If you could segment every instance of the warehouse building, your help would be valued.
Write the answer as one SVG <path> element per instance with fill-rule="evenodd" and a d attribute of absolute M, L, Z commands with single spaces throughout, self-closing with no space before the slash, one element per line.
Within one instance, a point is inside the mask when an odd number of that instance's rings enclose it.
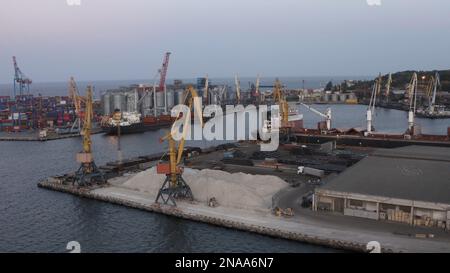
<path fill-rule="evenodd" d="M 437 227 L 450 230 L 450 148 L 419 146 L 409 146 L 395 149 L 379 149 L 371 155 L 363 159 L 337 176 L 321 187 L 316 189 L 313 202 L 313 209 L 317 211 L 331 211 L 350 216 L 360 217 L 384 221 L 402 222 L 416 226 Z"/>

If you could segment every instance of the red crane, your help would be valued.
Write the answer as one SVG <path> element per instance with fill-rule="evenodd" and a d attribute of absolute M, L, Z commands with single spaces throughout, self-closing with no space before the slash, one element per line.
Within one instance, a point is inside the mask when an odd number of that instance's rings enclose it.
<path fill-rule="evenodd" d="M 164 89 L 166 77 L 168 67 L 169 63 L 169 58 L 171 53 L 170 52 L 166 52 L 162 66 L 163 67 L 159 70 L 160 74 L 160 80 L 159 87 L 158 91 L 163 91 Z"/>

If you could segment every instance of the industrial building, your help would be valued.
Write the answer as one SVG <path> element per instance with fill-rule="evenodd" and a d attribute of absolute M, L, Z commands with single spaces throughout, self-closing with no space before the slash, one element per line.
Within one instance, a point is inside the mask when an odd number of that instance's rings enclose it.
<path fill-rule="evenodd" d="M 407 146 L 393 149 L 379 149 L 343 172 L 336 177 L 332 178 L 323 186 L 316 189 L 314 194 L 313 207 L 314 211 L 330 211 L 340 213 L 349 216 L 361 217 L 383 221 L 401 222 L 416 226 L 436 227 L 450 230 L 450 148 L 419 146 Z"/>

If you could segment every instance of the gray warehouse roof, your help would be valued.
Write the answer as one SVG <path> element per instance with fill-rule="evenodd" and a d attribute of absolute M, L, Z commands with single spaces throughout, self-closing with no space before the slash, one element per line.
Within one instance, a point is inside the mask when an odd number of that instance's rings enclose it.
<path fill-rule="evenodd" d="M 355 193 L 411 200 L 450 204 L 450 148 L 415 146 L 410 146 L 394 149 L 379 149 L 374 154 L 367 157 L 346 170 L 327 184 L 322 187 L 322 189 L 344 192 Z"/>

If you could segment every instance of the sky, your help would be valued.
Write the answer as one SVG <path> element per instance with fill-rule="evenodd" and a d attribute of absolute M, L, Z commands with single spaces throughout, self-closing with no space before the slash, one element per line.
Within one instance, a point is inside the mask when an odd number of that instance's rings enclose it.
<path fill-rule="evenodd" d="M 0 83 L 11 83 L 13 78 L 12 55 L 16 56 L 21 70 L 35 82 L 65 81 L 72 75 L 78 80 L 116 80 L 153 79 L 166 51 L 172 52 L 168 74 L 168 78 L 193 78 L 207 74 L 211 77 L 233 77 L 236 73 L 243 77 L 253 77 L 258 73 L 264 76 L 364 76 L 410 69 L 424 70 L 450 68 L 450 0 L 381 0 L 381 5 L 369 5 L 367 1 L 376 2 L 380 0 L 80 0 L 82 5 L 67 5 L 71 0 L 0 0 Z"/>

